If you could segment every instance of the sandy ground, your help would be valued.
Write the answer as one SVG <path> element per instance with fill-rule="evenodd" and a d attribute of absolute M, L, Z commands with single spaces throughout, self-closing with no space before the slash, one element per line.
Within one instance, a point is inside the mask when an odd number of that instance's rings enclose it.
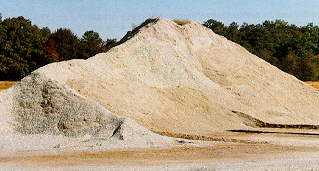
<path fill-rule="evenodd" d="M 228 133 L 216 136 L 230 136 L 236 139 L 256 140 L 256 143 L 240 143 L 212 142 L 208 145 L 204 146 L 186 146 L 167 148 L 129 149 L 101 151 L 83 150 L 85 151 L 67 152 L 62 150 L 34 151 L 2 152 L 0 155 L 0 165 L 3 170 L 9 169 L 24 170 L 88 170 L 184 170 L 266 170 L 315 170 L 319 169 L 319 144 L 318 140 L 319 136 L 312 133 L 307 135 L 280 133 L 265 133 L 261 134 L 249 133 Z"/>

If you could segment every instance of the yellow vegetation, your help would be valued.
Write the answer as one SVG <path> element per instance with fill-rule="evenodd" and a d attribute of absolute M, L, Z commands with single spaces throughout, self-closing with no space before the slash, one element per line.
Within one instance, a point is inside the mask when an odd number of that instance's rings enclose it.
<path fill-rule="evenodd" d="M 0 81 L 0 91 L 11 87 L 15 82 L 13 81 Z"/>
<path fill-rule="evenodd" d="M 314 87 L 314 88 L 318 88 L 319 90 L 319 80 L 318 82 L 312 81 L 307 81 L 309 82 L 305 82 L 307 83 Z"/>

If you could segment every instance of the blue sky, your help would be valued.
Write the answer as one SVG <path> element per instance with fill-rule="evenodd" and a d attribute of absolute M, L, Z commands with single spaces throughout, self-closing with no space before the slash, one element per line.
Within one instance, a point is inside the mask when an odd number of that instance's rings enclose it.
<path fill-rule="evenodd" d="M 259 23 L 265 20 L 283 19 L 291 23 L 299 25 L 304 25 L 311 22 L 319 26 L 319 0 L 0 0 L 0 12 L 4 18 L 11 17 L 23 16 L 31 20 L 35 24 L 41 27 L 47 26 L 52 30 L 62 27 L 71 28 L 79 37 L 87 30 L 93 30 L 99 32 L 102 38 L 121 38 L 133 25 L 137 25 L 142 22 L 146 18 L 160 16 L 175 19 L 189 19 L 201 22 L 211 18 L 219 20 L 227 24 L 234 21 L 240 24 L 244 22 L 251 23 Z"/>

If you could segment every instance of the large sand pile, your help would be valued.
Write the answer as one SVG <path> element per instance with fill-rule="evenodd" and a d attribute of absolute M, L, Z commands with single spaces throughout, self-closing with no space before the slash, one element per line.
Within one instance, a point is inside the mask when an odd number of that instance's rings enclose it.
<path fill-rule="evenodd" d="M 107 53 L 99 54 L 86 60 L 74 60 L 51 64 L 37 70 L 7 91 L 0 92 L 0 121 L 2 132 L 7 131 L 29 134 L 61 134 L 69 136 L 76 136 L 88 134 L 95 135 L 115 136 L 125 120 L 130 120 L 126 130 L 131 130 L 130 134 L 137 132 L 129 127 L 138 127 L 138 130 L 144 129 L 127 118 L 129 118 L 152 131 L 166 135 L 172 135 L 185 134 L 206 136 L 220 131 L 266 127 L 297 127 L 316 128 L 315 124 L 319 123 L 319 95 L 318 91 L 248 52 L 240 46 L 214 33 L 200 24 L 192 21 L 183 25 L 179 25 L 168 19 L 157 18 L 148 20 L 139 27 L 129 33 L 121 40 L 119 45 L 113 48 Z M 139 137 L 146 134 L 155 137 L 151 132 L 144 130 L 131 137 Z"/>

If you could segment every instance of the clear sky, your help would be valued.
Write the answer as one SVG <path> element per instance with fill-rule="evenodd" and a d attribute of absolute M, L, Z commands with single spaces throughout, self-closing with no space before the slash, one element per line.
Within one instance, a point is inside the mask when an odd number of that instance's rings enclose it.
<path fill-rule="evenodd" d="M 319 26 L 319 0 L 0 0 L 0 12 L 4 18 L 11 17 L 23 16 L 31 20 L 35 24 L 41 27 L 47 26 L 52 30 L 62 27 L 71 28 L 79 37 L 87 30 L 93 30 L 100 33 L 102 38 L 121 38 L 134 25 L 138 25 L 147 18 L 160 16 L 175 19 L 188 19 L 195 20 L 202 22 L 208 19 L 213 18 L 228 24 L 233 21 L 240 23 L 246 22 L 251 24 L 259 23 L 265 20 L 283 19 L 293 24 L 302 25 L 312 22 Z"/>

